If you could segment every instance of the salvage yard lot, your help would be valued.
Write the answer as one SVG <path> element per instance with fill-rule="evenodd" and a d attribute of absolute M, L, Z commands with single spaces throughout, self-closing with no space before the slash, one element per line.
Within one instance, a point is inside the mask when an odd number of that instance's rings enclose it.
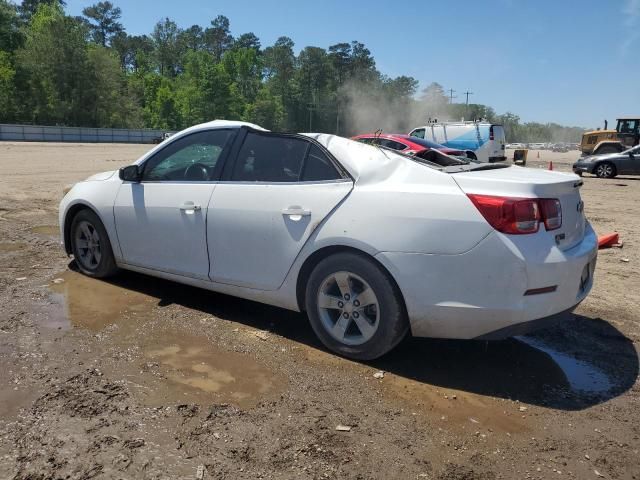
<path fill-rule="evenodd" d="M 600 252 L 593 291 L 569 323 L 529 337 L 490 343 L 409 339 L 385 358 L 369 363 L 358 363 L 324 352 L 303 315 L 126 272 L 110 282 L 91 280 L 73 272 L 57 240 L 57 206 L 65 186 L 92 174 L 125 166 L 151 147 L 147 145 L 0 144 L 0 478 L 195 478 L 204 466 L 204 478 L 414 478 L 439 479 L 530 478 L 605 478 L 640 479 L 640 390 L 637 379 L 640 336 L 640 214 L 640 176 L 607 180 L 585 177 L 582 191 L 586 214 L 599 234 L 618 231 L 625 247 Z M 531 152 L 528 166 L 568 171 L 579 153 Z"/>

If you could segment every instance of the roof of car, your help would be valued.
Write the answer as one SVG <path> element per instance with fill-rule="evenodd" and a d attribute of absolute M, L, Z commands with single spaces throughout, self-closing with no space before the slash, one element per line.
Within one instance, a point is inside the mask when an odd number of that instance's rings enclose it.
<path fill-rule="evenodd" d="M 315 140 L 328 150 L 350 174 L 352 178 L 360 183 L 375 182 L 387 177 L 399 168 L 401 168 L 411 161 L 401 155 L 395 153 L 391 150 L 368 145 L 335 135 L 319 133 L 299 133 Z M 213 128 L 239 128 L 244 126 L 261 131 L 269 131 L 259 126 L 251 123 L 239 121 L 216 120 L 209 122 L 195 125 L 179 132 L 166 141 L 172 141 L 188 133 Z M 164 141 L 142 156 L 136 163 L 144 161 L 165 145 Z"/>
<path fill-rule="evenodd" d="M 369 145 L 336 135 L 315 133 L 304 133 L 304 135 L 314 139 L 327 149 L 342 165 L 356 181 L 360 183 L 375 182 L 387 177 L 393 172 L 407 163 L 412 161 L 392 150 Z"/>
<path fill-rule="evenodd" d="M 211 128 L 239 128 L 245 126 L 257 130 L 268 131 L 262 127 L 252 123 L 240 121 L 220 120 L 212 120 L 214 121 L 207 122 L 200 124 L 195 125 L 184 130 L 179 133 L 190 131 Z"/>

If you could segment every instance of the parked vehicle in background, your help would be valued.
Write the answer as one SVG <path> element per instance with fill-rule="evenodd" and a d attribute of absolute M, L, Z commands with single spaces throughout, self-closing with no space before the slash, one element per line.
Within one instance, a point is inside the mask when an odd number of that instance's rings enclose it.
<path fill-rule="evenodd" d="M 529 143 L 527 148 L 531 150 L 544 150 L 545 148 L 545 144 L 543 143 L 537 142 L 539 143 Z"/>
<path fill-rule="evenodd" d="M 607 129 L 607 122 L 605 119 L 604 129 L 585 132 L 582 137 L 580 148 L 584 155 L 597 155 L 609 153 L 616 153 L 624 151 L 631 147 L 640 144 L 640 116 L 634 116 L 632 117 L 622 117 L 617 119 L 617 125 L 615 130 L 611 130 Z"/>
<path fill-rule="evenodd" d="M 431 141 L 414 137 L 404 134 L 364 134 L 352 137 L 353 140 L 371 145 L 377 145 L 385 147 L 411 155 L 422 155 L 426 152 L 432 150 L 437 150 L 447 155 L 466 158 L 473 160 L 477 159 L 473 151 L 466 151 L 450 148 Z"/>
<path fill-rule="evenodd" d="M 66 254 L 72 254 L 81 272 L 91 277 L 106 278 L 122 268 L 297 311 L 306 311 L 316 334 L 328 348 L 344 356 L 363 360 L 377 358 L 400 343 L 406 335 L 469 339 L 505 338 L 566 318 L 591 290 L 597 251 L 597 237 L 583 214 L 579 180 L 572 174 L 494 164 L 461 163 L 446 168 L 390 149 L 371 146 L 333 135 L 274 133 L 244 122 L 216 121 L 185 129 L 122 169 L 98 174 L 74 185 L 60 203 L 59 218 Z M 432 149 L 429 153 L 455 159 Z"/>
<path fill-rule="evenodd" d="M 569 151 L 570 149 L 569 145 L 562 143 L 557 143 L 552 145 L 551 150 L 551 151 L 565 153 Z"/>
<path fill-rule="evenodd" d="M 511 144 L 507 144 L 506 147 L 508 149 L 521 149 L 526 148 L 526 144 L 520 143 L 509 143 Z"/>
<path fill-rule="evenodd" d="M 157 143 L 157 144 L 161 143 L 165 140 L 171 137 L 176 132 L 166 132 L 154 139 L 153 143 Z"/>
<path fill-rule="evenodd" d="M 506 145 L 505 134 L 503 126 L 484 122 L 434 122 L 427 125 L 413 129 L 409 135 L 438 143 L 451 148 L 473 151 L 479 161 L 484 163 L 491 162 L 506 161 L 505 149 Z"/>
<path fill-rule="evenodd" d="M 574 173 L 581 175 L 585 173 L 593 174 L 601 178 L 612 178 L 618 175 L 624 174 L 631 175 L 640 175 L 640 144 L 625 151 L 613 153 L 583 157 L 573 164 L 573 169 Z"/>

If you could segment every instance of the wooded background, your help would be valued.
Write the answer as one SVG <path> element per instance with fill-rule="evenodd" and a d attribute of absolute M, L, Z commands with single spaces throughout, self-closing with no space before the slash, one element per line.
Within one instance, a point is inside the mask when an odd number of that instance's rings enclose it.
<path fill-rule="evenodd" d="M 405 132 L 432 119 L 451 120 L 482 118 L 505 124 L 508 142 L 578 142 L 583 129 L 531 122 L 521 123 L 518 115 L 508 112 L 499 115 L 488 105 L 450 103 L 443 86 L 434 82 L 418 93 L 418 80 L 409 76 L 389 77 L 378 70 L 373 56 L 364 44 L 354 40 L 327 47 L 307 46 L 297 52 L 292 39 L 282 35 L 273 45 L 264 47 L 254 32 L 232 37 L 228 18 L 220 14 L 206 26 L 194 25 L 183 29 L 168 17 L 160 20 L 149 35 L 129 35 L 121 22 L 121 9 L 107 1 L 85 8 L 81 17 L 67 16 L 64 2 L 59 0 L 26 0 L 19 4 L 0 0 L 0 123 L 23 123 L 45 125 L 179 130 L 191 125 L 215 119 L 235 119 L 253 122 L 272 130 L 327 132 L 348 135 L 381 129 L 388 133 Z"/>

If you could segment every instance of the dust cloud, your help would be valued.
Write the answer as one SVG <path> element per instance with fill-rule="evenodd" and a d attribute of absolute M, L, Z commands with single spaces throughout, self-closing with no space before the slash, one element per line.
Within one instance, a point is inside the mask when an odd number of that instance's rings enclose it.
<path fill-rule="evenodd" d="M 383 91 L 371 91 L 368 85 L 356 82 L 348 82 L 341 89 L 339 93 L 347 107 L 343 113 L 344 123 L 343 127 L 345 135 L 353 135 L 373 132 L 381 129 L 384 133 L 407 133 L 415 127 L 426 124 L 429 120 L 437 119 L 441 121 L 449 121 L 454 120 L 447 111 L 447 103 L 438 98 L 432 98 L 424 96 L 417 100 L 413 98 L 400 98 L 388 95 Z"/>

